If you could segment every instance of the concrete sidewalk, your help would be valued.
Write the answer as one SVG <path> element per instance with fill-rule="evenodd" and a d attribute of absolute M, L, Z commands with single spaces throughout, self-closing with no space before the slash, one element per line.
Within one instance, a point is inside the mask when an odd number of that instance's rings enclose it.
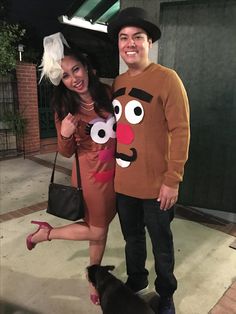
<path fill-rule="evenodd" d="M 32 219 L 47 221 L 54 226 L 69 223 L 45 213 L 45 208 L 28 214 L 24 209 L 32 205 L 45 202 L 47 198 L 47 190 L 51 172 L 51 165 L 55 153 L 38 155 L 31 159 L 16 158 L 0 161 L 1 179 L 1 204 L 0 223 L 1 253 L 1 313 L 8 314 L 38 313 L 43 314 L 74 314 L 101 313 L 100 308 L 90 303 L 88 295 L 88 284 L 85 277 L 85 269 L 88 264 L 88 242 L 59 241 L 45 242 L 36 246 L 33 251 L 27 251 L 25 244 L 25 237 L 36 229 L 29 223 Z M 195 222 L 177 217 L 172 224 L 175 245 L 176 263 L 175 272 L 179 286 L 174 296 L 177 314 L 206 314 L 210 312 L 216 314 L 231 314 L 236 313 L 236 267 L 236 251 L 228 246 L 235 240 L 233 236 Z M 111 223 L 103 264 L 111 264 L 116 266 L 114 274 L 122 280 L 126 280 L 124 254 L 124 245 L 117 217 Z M 71 160 L 60 157 L 58 163 L 61 168 L 56 173 L 57 182 L 69 184 L 70 180 L 69 176 Z M 150 271 L 150 292 L 153 288 L 153 283 L 155 275 L 150 242 L 148 239 L 148 252 L 147 267 Z M 221 303 L 215 306 L 227 290 L 233 283 L 231 292 L 225 305 Z M 14 216 L 8 213 L 20 213 Z"/>

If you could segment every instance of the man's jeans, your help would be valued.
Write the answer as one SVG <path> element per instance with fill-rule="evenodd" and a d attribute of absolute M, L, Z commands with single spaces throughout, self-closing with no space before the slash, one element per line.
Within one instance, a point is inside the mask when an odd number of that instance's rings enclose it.
<path fill-rule="evenodd" d="M 155 199 L 140 199 L 117 193 L 117 207 L 122 231 L 126 244 L 125 248 L 127 272 L 128 278 L 127 284 L 134 288 L 137 287 L 144 288 L 148 282 L 148 272 L 145 268 L 145 263 L 147 255 L 146 246 L 145 225 L 147 229 L 151 239 L 155 264 L 155 269 L 157 277 L 155 281 L 155 288 L 161 297 L 167 297 L 172 296 L 177 287 L 177 282 L 173 273 L 174 267 L 174 254 L 172 234 L 170 227 L 170 224 L 174 217 L 174 207 L 166 211 L 160 210 L 160 203 Z"/>

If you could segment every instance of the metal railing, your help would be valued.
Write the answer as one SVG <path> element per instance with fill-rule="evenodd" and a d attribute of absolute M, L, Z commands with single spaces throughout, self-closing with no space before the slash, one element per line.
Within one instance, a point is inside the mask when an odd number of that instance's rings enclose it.
<path fill-rule="evenodd" d="M 0 76 L 0 157 L 5 157 L 11 155 L 18 155 L 17 144 L 17 135 L 16 135 L 7 121 L 9 116 L 14 114 L 18 108 L 17 85 L 16 76 L 14 72 L 10 74 L 5 76 Z"/>

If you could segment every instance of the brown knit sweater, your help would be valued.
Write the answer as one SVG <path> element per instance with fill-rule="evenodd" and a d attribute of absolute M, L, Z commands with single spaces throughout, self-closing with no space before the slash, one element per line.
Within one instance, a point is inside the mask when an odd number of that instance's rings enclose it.
<path fill-rule="evenodd" d="M 114 98 L 113 103 L 117 120 L 117 159 L 115 179 L 115 188 L 116 192 L 143 199 L 148 198 L 154 198 L 158 197 L 160 188 L 163 183 L 170 187 L 178 187 L 179 183 L 183 177 L 184 165 L 187 159 L 190 135 L 189 116 L 189 107 L 187 95 L 184 87 L 176 72 L 163 66 L 152 63 L 140 74 L 135 76 L 129 76 L 128 72 L 122 74 L 115 79 L 113 86 Z"/>

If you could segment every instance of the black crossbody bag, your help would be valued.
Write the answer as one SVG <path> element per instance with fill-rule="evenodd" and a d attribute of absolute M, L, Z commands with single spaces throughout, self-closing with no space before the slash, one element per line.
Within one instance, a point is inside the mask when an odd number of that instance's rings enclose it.
<path fill-rule="evenodd" d="M 80 177 L 80 172 L 78 156 L 77 149 L 75 153 L 76 165 L 77 183 L 77 187 L 70 186 L 54 183 L 54 176 L 58 152 L 56 152 L 51 179 L 49 186 L 48 195 L 48 206 L 46 212 L 52 215 L 65 219 L 69 220 L 74 221 L 84 218 L 84 205 L 82 189 L 79 185 Z"/>

